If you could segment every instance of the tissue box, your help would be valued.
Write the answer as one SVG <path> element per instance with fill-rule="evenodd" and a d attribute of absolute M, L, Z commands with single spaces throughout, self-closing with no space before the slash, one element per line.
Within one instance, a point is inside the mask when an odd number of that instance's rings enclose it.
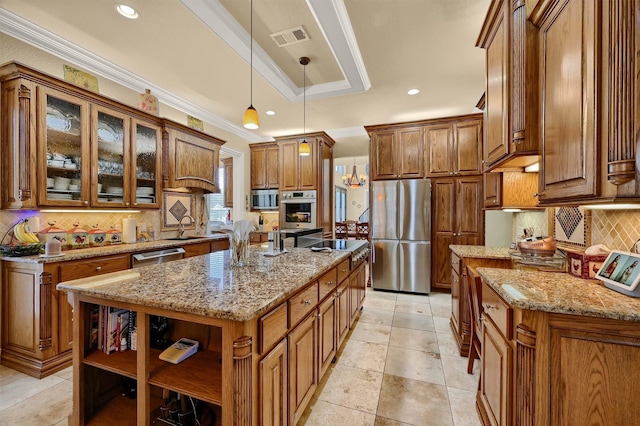
<path fill-rule="evenodd" d="M 607 257 L 607 255 L 587 255 L 582 251 L 566 251 L 569 259 L 569 271 L 572 275 L 586 279 L 595 279 L 595 275 L 600 268 Z"/>

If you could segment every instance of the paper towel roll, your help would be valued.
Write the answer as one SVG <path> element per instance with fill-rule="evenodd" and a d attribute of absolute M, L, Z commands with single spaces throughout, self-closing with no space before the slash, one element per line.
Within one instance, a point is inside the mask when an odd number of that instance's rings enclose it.
<path fill-rule="evenodd" d="M 136 243 L 136 218 L 123 218 L 122 235 L 122 243 Z"/>
<path fill-rule="evenodd" d="M 31 232 L 37 233 L 41 230 L 40 223 L 40 218 L 36 216 L 33 216 L 28 218 L 28 222 L 29 228 Z"/>

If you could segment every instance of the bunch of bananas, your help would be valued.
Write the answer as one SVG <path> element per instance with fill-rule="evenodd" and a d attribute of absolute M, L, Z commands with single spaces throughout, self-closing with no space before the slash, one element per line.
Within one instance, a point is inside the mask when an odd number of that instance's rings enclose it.
<path fill-rule="evenodd" d="M 31 232 L 27 227 L 26 229 L 24 221 L 16 224 L 13 229 L 13 233 L 15 237 L 19 242 L 28 244 L 41 243 L 35 233 Z"/>

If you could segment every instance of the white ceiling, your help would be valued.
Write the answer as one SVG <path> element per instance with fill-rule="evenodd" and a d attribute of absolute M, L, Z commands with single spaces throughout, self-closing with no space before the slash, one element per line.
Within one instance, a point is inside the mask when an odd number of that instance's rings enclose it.
<path fill-rule="evenodd" d="M 0 0 L 0 31 L 39 47 L 79 67 L 139 91 L 150 87 L 162 102 L 206 121 L 248 142 L 268 141 L 274 137 L 303 133 L 303 67 L 299 63 L 299 56 L 310 56 L 311 62 L 306 68 L 306 131 L 325 131 L 336 140 L 335 157 L 368 155 L 368 138 L 362 126 L 471 113 L 484 90 L 484 51 L 474 46 L 490 0 L 253 0 L 253 104 L 260 114 L 261 128 L 252 132 L 241 126 L 243 112 L 250 103 L 250 0 L 125 0 L 141 14 L 138 20 L 125 19 L 115 12 L 115 0 Z M 310 40 L 279 48 L 268 35 L 301 25 Z M 406 94 L 411 87 L 422 91 L 413 97 Z M 266 116 L 267 109 L 275 111 L 276 115 Z"/>

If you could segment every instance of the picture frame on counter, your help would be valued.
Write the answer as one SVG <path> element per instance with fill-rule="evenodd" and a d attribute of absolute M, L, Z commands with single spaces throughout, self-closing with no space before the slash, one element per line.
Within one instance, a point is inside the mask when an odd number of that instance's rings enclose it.
<path fill-rule="evenodd" d="M 163 197 L 162 230 L 177 230 L 180 225 L 180 220 L 185 216 L 190 216 L 195 218 L 195 194 L 188 192 L 171 191 L 163 190 Z M 195 229 L 195 221 L 183 221 L 184 229 Z"/>
<path fill-rule="evenodd" d="M 595 276 L 595 278 L 603 281 L 606 287 L 610 289 L 632 297 L 640 297 L 640 254 L 613 250 L 609 254 L 600 269 Z"/>

